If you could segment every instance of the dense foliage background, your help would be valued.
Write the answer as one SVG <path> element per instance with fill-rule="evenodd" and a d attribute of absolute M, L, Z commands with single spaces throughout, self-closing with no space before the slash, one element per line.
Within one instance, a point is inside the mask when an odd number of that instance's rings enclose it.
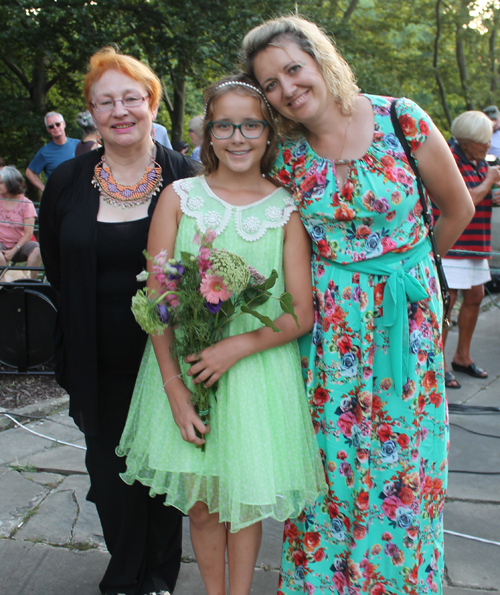
<path fill-rule="evenodd" d="M 0 95 L 1 101 L 0 156 L 23 171 L 38 148 L 49 140 L 43 125 L 43 114 L 54 108 L 65 116 L 69 135 L 80 139 L 81 133 L 75 122 L 76 113 L 85 109 L 81 86 L 89 55 L 106 44 L 116 44 L 121 50 L 149 63 L 162 80 L 166 94 L 157 120 L 166 125 L 173 139 L 187 138 L 186 127 L 189 118 L 203 111 L 201 91 L 210 81 L 236 68 L 239 43 L 246 31 L 268 18 L 296 10 L 318 23 L 334 40 L 354 70 L 362 90 L 369 93 L 411 97 L 428 111 L 446 135 L 452 119 L 466 109 L 479 109 L 500 101 L 499 43 L 500 1 L 432 0 L 310 0 L 304 1 L 266 0 L 91 0 L 3 0 L 0 9 Z"/>

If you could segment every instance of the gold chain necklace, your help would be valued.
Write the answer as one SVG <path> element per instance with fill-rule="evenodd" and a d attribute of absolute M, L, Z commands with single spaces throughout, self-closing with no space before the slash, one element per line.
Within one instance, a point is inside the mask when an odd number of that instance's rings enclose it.
<path fill-rule="evenodd" d="M 115 180 L 110 167 L 103 154 L 100 162 L 95 166 L 92 184 L 99 189 L 103 201 L 117 208 L 132 208 L 143 204 L 150 200 L 159 190 L 162 182 L 161 167 L 152 156 L 140 181 L 134 185 L 128 186 L 120 184 Z"/>
<path fill-rule="evenodd" d="M 345 145 L 347 136 L 347 132 L 351 123 L 352 117 L 352 113 L 349 117 L 349 120 L 347 125 L 345 129 L 343 143 L 340 151 L 339 158 L 340 159 L 334 159 L 333 161 L 335 162 L 336 166 L 341 165 L 347 165 L 349 164 L 351 160 L 349 159 L 342 159 L 342 155 Z"/>

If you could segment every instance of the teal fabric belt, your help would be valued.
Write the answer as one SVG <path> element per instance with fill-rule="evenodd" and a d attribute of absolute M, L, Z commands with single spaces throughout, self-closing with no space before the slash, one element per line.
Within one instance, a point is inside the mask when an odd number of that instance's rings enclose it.
<path fill-rule="evenodd" d="M 430 241 L 426 239 L 406 253 L 387 253 L 381 256 L 359 262 L 344 264 L 333 261 L 327 260 L 328 264 L 342 270 L 367 274 L 388 276 L 384 290 L 382 325 L 388 330 L 390 345 L 390 356 L 393 373 L 394 385 L 398 395 L 402 396 L 402 388 L 408 377 L 408 369 L 410 345 L 409 340 L 409 325 L 407 313 L 407 302 L 414 303 L 429 297 L 425 287 L 416 279 L 407 272 L 432 252 Z"/>

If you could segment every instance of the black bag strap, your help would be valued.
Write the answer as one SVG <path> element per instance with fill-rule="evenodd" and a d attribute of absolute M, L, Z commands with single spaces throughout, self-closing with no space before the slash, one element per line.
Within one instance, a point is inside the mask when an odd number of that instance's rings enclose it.
<path fill-rule="evenodd" d="M 428 209 L 423 184 L 418 169 L 417 163 L 411 153 L 411 149 L 401 127 L 396 111 L 397 98 L 391 104 L 390 113 L 393 126 L 396 135 L 405 152 L 409 163 L 415 175 L 416 179 L 419 196 L 422 208 L 422 214 L 424 221 L 428 228 L 433 253 L 438 274 L 443 302 L 444 314 L 444 327 L 449 328 L 450 324 L 449 319 L 450 301 L 449 288 L 442 264 L 442 260 L 437 250 L 434 234 L 434 229 L 432 216 Z"/>

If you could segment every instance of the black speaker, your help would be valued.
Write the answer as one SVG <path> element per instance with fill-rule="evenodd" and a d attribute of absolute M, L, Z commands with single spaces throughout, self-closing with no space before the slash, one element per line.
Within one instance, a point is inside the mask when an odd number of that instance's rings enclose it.
<path fill-rule="evenodd" d="M 48 284 L 35 280 L 22 279 L 11 283 L 2 284 L 0 288 L 0 363 L 17 369 L 17 373 L 25 373 L 50 361 L 53 356 L 53 348 L 52 339 L 57 313 L 57 292 Z"/>
<path fill-rule="evenodd" d="M 493 274 L 491 275 L 492 279 L 485 284 L 485 288 L 491 293 L 500 293 L 500 274 L 496 273 L 498 274 Z"/>

